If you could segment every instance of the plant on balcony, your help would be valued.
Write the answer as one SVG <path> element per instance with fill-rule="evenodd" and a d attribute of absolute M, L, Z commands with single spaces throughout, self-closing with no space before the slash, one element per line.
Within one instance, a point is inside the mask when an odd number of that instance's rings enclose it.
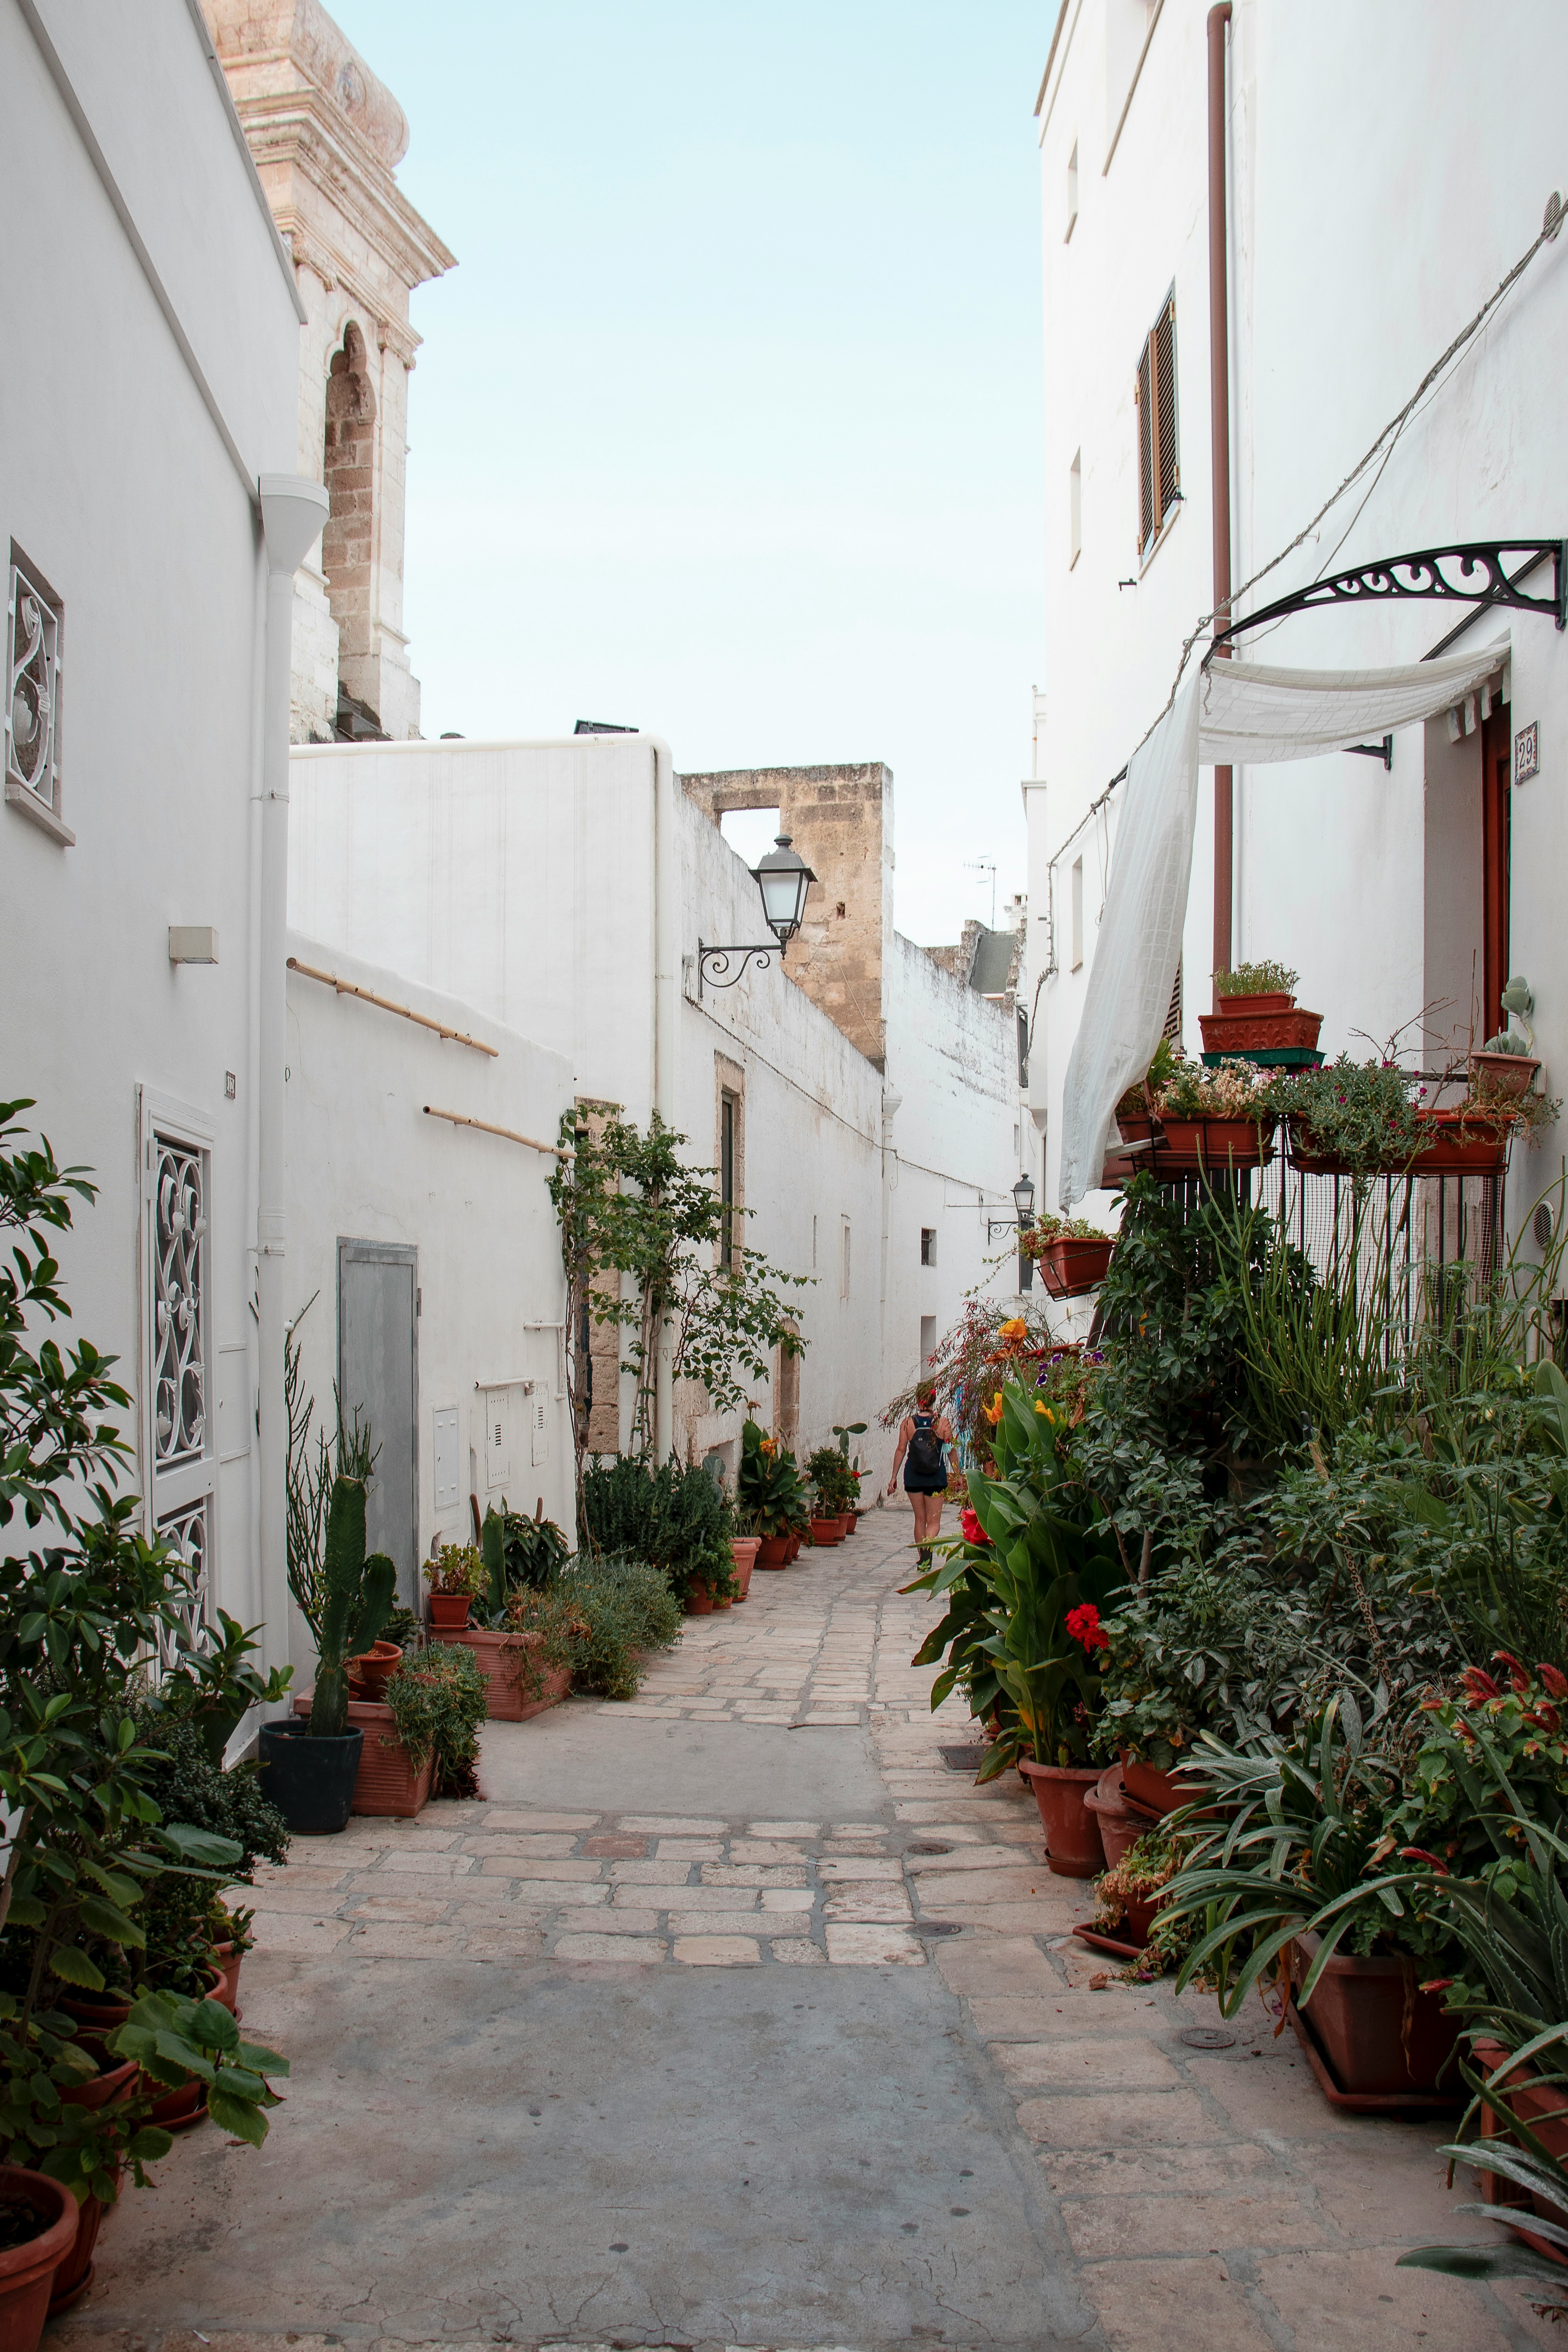
<path fill-rule="evenodd" d="M 1214 990 L 1222 1002 L 1271 994 L 1291 995 L 1299 982 L 1299 972 L 1276 961 L 1264 960 L 1243 963 L 1233 970 L 1220 970 L 1214 974 Z"/>

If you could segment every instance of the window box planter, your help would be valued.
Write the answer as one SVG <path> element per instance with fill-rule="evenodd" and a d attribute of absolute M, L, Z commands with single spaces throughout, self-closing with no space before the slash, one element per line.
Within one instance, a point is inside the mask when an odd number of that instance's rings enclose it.
<path fill-rule="evenodd" d="M 414 1818 L 429 1801 L 433 1771 L 433 1757 L 416 1772 L 397 1735 L 395 1718 L 389 1705 L 350 1701 L 348 1710 L 350 1735 L 359 1734 L 362 1744 L 351 1796 L 351 1811 L 361 1816 Z M 295 1701 L 296 1716 L 308 1719 L 311 1695 L 302 1693 Z M 305 1741 L 309 1747 L 338 1744 Z"/>
<path fill-rule="evenodd" d="M 1040 1245 L 1037 1258 L 1047 1292 L 1058 1297 L 1081 1297 L 1103 1283 L 1114 1244 L 1114 1239 L 1094 1240 L 1058 1237 Z"/>
<path fill-rule="evenodd" d="M 1271 1048 L 1299 1054 L 1317 1048 L 1323 1015 L 1298 1007 L 1293 993 L 1269 992 L 1251 996 L 1221 998 L 1219 1012 L 1198 1015 L 1205 1052 L 1226 1057 L 1265 1057 Z"/>
<path fill-rule="evenodd" d="M 1243 1118 L 1185 1118 L 1167 1113 L 1161 1119 L 1163 1140 L 1155 1153 L 1155 1171 L 1173 1172 L 1258 1167 L 1272 1161 L 1275 1121 L 1270 1116 L 1260 1123 Z"/>
<path fill-rule="evenodd" d="M 1500 1175 L 1505 1163 L 1511 1118 L 1505 1110 L 1483 1110 L 1468 1105 L 1455 1110 L 1418 1111 L 1416 1115 L 1432 1139 L 1423 1144 L 1409 1163 L 1408 1173 L 1417 1176 L 1452 1173 L 1479 1175 Z"/>
<path fill-rule="evenodd" d="M 1101 1768 L 1067 1768 L 1041 1765 L 1029 1759 L 1020 1759 L 1018 1768 L 1033 1792 L 1046 1836 L 1047 1866 L 1053 1874 L 1079 1878 L 1096 1876 L 1107 1864 L 1098 1820 L 1084 1801 L 1101 1778 Z"/>
<path fill-rule="evenodd" d="M 1304 2012 L 1291 2000 L 1291 2013 L 1310 2059 L 1314 2045 L 1342 2100 L 1375 2099 L 1391 2109 L 1412 2100 L 1463 2102 L 1464 2090 L 1458 2068 L 1458 2018 L 1445 2011 L 1441 1994 L 1419 1990 L 1420 1963 L 1391 1958 L 1361 1958 L 1338 1952 L 1329 1961 Z M 1303 1982 L 1321 1938 L 1307 1930 L 1289 1948 L 1292 1990 Z"/>
<path fill-rule="evenodd" d="M 1511 2107 L 1555 2158 L 1568 2158 L 1568 2094 L 1562 2085 L 1541 2084 L 1532 2064 L 1512 2069 L 1503 2079 Z M 1525 2206 L 1523 2191 L 1492 2175 L 1482 2174 L 1482 2201 L 1503 2208 L 1518 2204 L 1521 2211 L 1532 2210 L 1540 2218 L 1568 2228 L 1568 2211 L 1531 2193 Z M 1473 2063 L 1489 2076 L 1507 2064 L 1510 2054 L 1502 2044 L 1479 2038 L 1473 2046 Z M 1568 2256 L 1548 2241 L 1520 2226 L 1512 2233 L 1537 2253 L 1561 2265 L 1568 2266 Z M 1507 2117 L 1483 2102 L 1480 2126 L 1482 2140 L 1510 2138 Z"/>
<path fill-rule="evenodd" d="M 487 1719 L 517 1722 L 526 1720 L 555 1705 L 570 1694 L 570 1669 L 547 1667 L 541 1660 L 531 1664 L 530 1654 L 542 1649 L 542 1637 L 536 1633 L 515 1633 L 466 1626 L 445 1635 L 447 1644 L 470 1650 L 487 1683 Z"/>
<path fill-rule="evenodd" d="M 1289 1126 L 1289 1153 L 1291 1163 L 1300 1173 L 1348 1176 L 1352 1173 L 1350 1162 L 1326 1147 L 1304 1122 L 1292 1118 Z"/>

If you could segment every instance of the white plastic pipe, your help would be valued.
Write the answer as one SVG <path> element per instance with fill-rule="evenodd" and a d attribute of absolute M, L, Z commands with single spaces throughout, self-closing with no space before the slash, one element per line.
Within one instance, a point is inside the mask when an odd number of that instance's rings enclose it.
<path fill-rule="evenodd" d="M 321 483 L 293 475 L 263 475 L 258 483 L 268 566 L 263 689 L 259 921 L 257 940 L 258 1150 L 257 1223 L 260 1591 L 264 1663 L 269 1667 L 289 1663 L 289 1600 L 286 1562 L 287 1427 L 284 1402 L 285 1113 L 287 882 L 291 650 L 295 572 L 329 518 L 329 496 Z"/>
<path fill-rule="evenodd" d="M 670 748 L 661 736 L 645 735 L 654 757 L 653 1021 L 653 1107 L 667 1126 L 676 1125 L 679 1098 L 677 1078 L 681 966 L 680 919 L 681 900 L 675 773 Z M 667 1320 L 656 1336 L 654 1439 L 656 1460 L 667 1460 L 674 1443 L 673 1387 L 674 1333 Z"/>

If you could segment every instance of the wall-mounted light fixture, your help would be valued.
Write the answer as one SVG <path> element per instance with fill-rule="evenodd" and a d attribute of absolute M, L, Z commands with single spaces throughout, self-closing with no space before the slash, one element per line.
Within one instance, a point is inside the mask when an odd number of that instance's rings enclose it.
<path fill-rule="evenodd" d="M 987 1219 L 987 1234 L 988 1244 L 998 1231 L 1017 1231 L 1021 1236 L 1032 1229 L 1034 1222 L 1033 1213 L 1036 1187 L 1028 1173 L 1023 1172 L 1012 1189 L 1016 1213 L 1013 1218 Z M 1021 1248 L 1018 1260 L 1019 1286 L 1020 1292 L 1032 1289 L 1034 1266 L 1033 1255 Z"/>
<path fill-rule="evenodd" d="M 217 929 L 209 926 L 169 926 L 167 937 L 168 958 L 172 964 L 191 963 L 216 964 L 219 960 Z"/>
<path fill-rule="evenodd" d="M 768 943 L 752 944 L 708 945 L 700 940 L 698 960 L 699 1002 L 702 998 L 706 982 L 721 988 L 734 985 L 753 958 L 765 969 L 776 950 L 782 961 L 789 941 L 801 928 L 810 884 L 818 878 L 792 848 L 790 836 L 780 835 L 773 848 L 752 871 L 762 898 L 765 919 L 773 936 Z"/>

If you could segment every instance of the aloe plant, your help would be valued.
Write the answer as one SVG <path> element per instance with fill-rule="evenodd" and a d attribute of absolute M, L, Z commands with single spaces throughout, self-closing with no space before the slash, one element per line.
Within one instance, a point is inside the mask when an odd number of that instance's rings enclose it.
<path fill-rule="evenodd" d="M 322 1571 L 323 1597 L 317 1636 L 318 1665 L 309 1727 L 311 1738 L 342 1738 L 347 1727 L 349 1659 L 369 1649 L 385 1626 L 396 1603 L 395 1562 L 382 1553 L 366 1558 L 366 1481 L 340 1474 L 334 1478 L 329 1507 Z"/>

